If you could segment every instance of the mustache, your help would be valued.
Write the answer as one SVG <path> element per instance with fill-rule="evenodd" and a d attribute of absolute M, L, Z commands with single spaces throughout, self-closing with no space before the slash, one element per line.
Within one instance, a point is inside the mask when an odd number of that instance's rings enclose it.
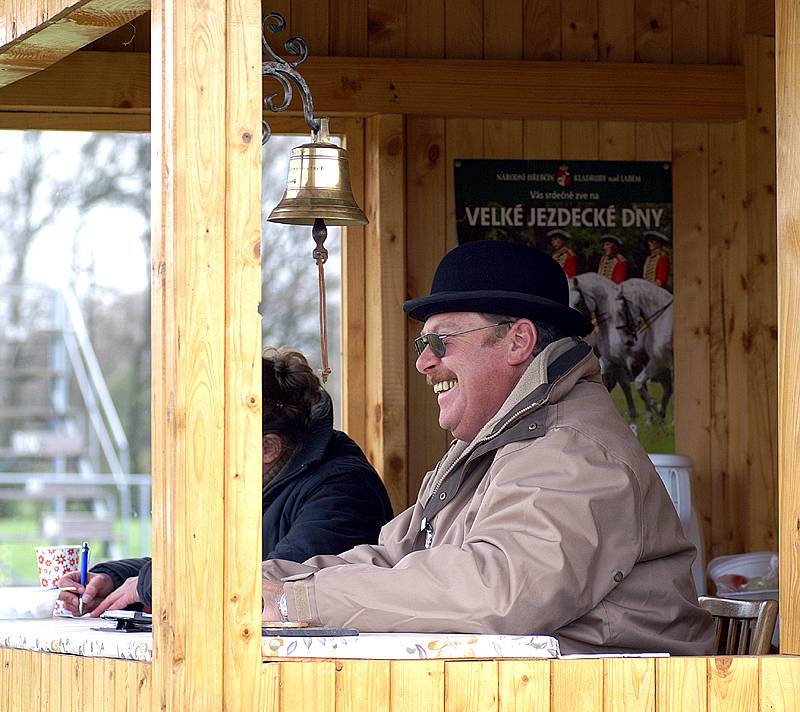
<path fill-rule="evenodd" d="M 426 376 L 426 381 L 429 386 L 432 386 L 439 382 L 453 380 L 458 380 L 455 374 L 451 371 L 445 369 L 431 373 Z"/>

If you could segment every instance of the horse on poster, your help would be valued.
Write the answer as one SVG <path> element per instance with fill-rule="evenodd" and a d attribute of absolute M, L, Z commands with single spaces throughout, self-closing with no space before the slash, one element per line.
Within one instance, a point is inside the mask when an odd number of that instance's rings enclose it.
<path fill-rule="evenodd" d="M 673 391 L 673 298 L 670 292 L 644 279 L 634 278 L 622 283 L 618 290 L 616 310 L 616 327 L 633 361 L 644 363 L 643 369 L 636 371 L 634 383 L 649 413 L 654 412 L 662 418 L 666 415 L 667 407 Z M 663 391 L 660 403 L 656 403 L 648 388 L 648 381 L 655 381 L 661 384 Z"/>
<path fill-rule="evenodd" d="M 629 417 L 634 420 L 639 416 L 632 395 L 631 384 L 633 380 L 633 360 L 619 330 L 616 328 L 617 320 L 619 287 L 611 280 L 592 272 L 587 272 L 570 279 L 570 305 L 590 318 L 595 323 L 595 330 L 586 339 L 593 347 L 599 356 L 604 384 L 610 392 L 616 385 L 620 386 L 626 401 Z"/>

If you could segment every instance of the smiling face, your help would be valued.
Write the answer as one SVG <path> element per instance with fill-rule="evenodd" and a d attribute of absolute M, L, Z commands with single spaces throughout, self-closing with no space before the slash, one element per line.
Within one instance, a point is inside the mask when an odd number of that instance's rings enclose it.
<path fill-rule="evenodd" d="M 529 335 L 521 345 L 518 325 L 524 323 L 533 328 L 526 319 L 509 326 L 472 332 L 446 339 L 446 354 L 438 359 L 428 346 L 416 360 L 416 369 L 424 375 L 436 394 L 440 410 L 439 425 L 460 440 L 471 441 L 485 424 L 495 415 L 514 387 L 530 361 Z M 436 333 L 443 335 L 480 327 L 493 323 L 479 314 L 471 312 L 453 312 L 434 315 L 426 321 L 421 333 Z M 509 331 L 498 340 L 504 329 Z"/>

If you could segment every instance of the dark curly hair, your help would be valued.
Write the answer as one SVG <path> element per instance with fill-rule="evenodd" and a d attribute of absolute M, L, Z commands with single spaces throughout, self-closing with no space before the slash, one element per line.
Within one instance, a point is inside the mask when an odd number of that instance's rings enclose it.
<path fill-rule="evenodd" d="M 285 347 L 266 349 L 262 358 L 262 435 L 269 433 L 276 433 L 294 446 L 303 441 L 307 434 L 313 408 L 322 398 L 322 385 L 302 353 Z"/>

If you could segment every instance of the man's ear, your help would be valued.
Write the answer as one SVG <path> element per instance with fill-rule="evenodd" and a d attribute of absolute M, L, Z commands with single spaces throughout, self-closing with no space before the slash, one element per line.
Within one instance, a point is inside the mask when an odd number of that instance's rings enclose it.
<path fill-rule="evenodd" d="M 275 433 L 268 433 L 263 436 L 263 464 L 270 465 L 278 460 L 281 455 L 283 448 L 283 444 L 280 436 Z"/>
<path fill-rule="evenodd" d="M 508 361 L 510 365 L 519 365 L 530 361 L 532 357 L 538 341 L 538 332 L 532 322 L 527 319 L 518 319 L 511 327 L 509 335 L 511 339 L 508 350 Z"/>

